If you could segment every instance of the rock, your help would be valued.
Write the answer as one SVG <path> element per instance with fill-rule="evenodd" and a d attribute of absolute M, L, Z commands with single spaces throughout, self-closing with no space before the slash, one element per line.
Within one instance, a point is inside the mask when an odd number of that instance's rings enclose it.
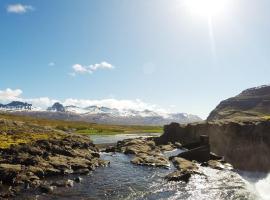
<path fill-rule="evenodd" d="M 42 184 L 39 188 L 40 192 L 43 193 L 49 193 L 50 194 L 51 192 L 52 194 L 55 188 L 55 186 L 43 185 Z"/>
<path fill-rule="evenodd" d="M 180 149 L 184 146 L 179 142 L 175 142 L 174 145 L 176 148 Z"/>
<path fill-rule="evenodd" d="M 142 154 L 137 154 L 131 161 L 131 163 L 138 165 L 150 166 L 161 167 L 167 168 L 170 167 L 170 163 L 167 159 L 167 158 L 162 155 L 152 154 L 148 155 L 150 154 L 140 153 Z"/>
<path fill-rule="evenodd" d="M 174 157 L 172 160 L 173 163 L 175 167 L 179 170 L 183 170 L 188 171 L 186 170 L 197 171 L 199 169 L 196 163 L 190 161 L 180 157 Z"/>
<path fill-rule="evenodd" d="M 75 174 L 87 175 L 90 174 L 90 170 L 88 169 L 77 169 L 79 170 L 75 170 L 74 173 Z"/>
<path fill-rule="evenodd" d="M 160 145 L 159 147 L 161 151 L 171 151 L 175 149 L 175 146 L 171 144 L 166 144 L 168 145 Z"/>
<path fill-rule="evenodd" d="M 205 145 L 194 149 L 186 151 L 187 152 L 183 152 L 178 155 L 178 157 L 181 157 L 191 161 L 194 160 L 200 162 L 208 162 L 206 161 L 210 160 L 210 147 L 209 145 Z"/>
<path fill-rule="evenodd" d="M 81 177 L 77 177 L 73 179 L 75 180 L 74 181 L 77 183 L 81 183 L 83 179 Z"/>
<path fill-rule="evenodd" d="M 52 183 L 51 186 L 62 187 L 73 187 L 74 185 L 74 181 L 69 179 L 68 180 L 64 180 L 58 181 Z"/>
<path fill-rule="evenodd" d="M 224 170 L 224 169 L 231 170 L 233 169 L 232 165 L 228 164 L 230 163 L 221 162 L 223 161 L 214 160 L 210 160 L 203 166 L 207 166 L 213 168 L 213 169 Z"/>
<path fill-rule="evenodd" d="M 114 146 L 109 146 L 111 147 L 108 147 L 103 151 L 107 153 L 116 152 L 116 147 Z"/>
<path fill-rule="evenodd" d="M 210 160 L 223 160 L 223 157 L 222 156 L 218 156 L 217 154 L 210 152 Z"/>
<path fill-rule="evenodd" d="M 13 164 L 0 164 L 0 181 L 1 179 L 2 183 L 12 185 L 15 183 L 17 177 L 22 170 L 22 166 L 18 164 L 17 165 Z"/>
<path fill-rule="evenodd" d="M 187 183 L 189 182 L 189 180 L 191 177 L 192 172 L 190 171 L 180 170 L 182 171 L 177 170 L 177 171 L 171 173 L 166 176 L 165 179 L 167 179 L 169 181 L 183 181 Z"/>
<path fill-rule="evenodd" d="M 151 140 L 149 140 L 142 138 L 136 138 L 134 139 L 128 139 L 121 141 L 118 142 L 116 147 L 117 151 L 122 152 L 126 154 L 135 154 L 135 155 L 139 153 L 146 153 L 150 151 L 151 151 L 156 148 L 155 142 Z"/>

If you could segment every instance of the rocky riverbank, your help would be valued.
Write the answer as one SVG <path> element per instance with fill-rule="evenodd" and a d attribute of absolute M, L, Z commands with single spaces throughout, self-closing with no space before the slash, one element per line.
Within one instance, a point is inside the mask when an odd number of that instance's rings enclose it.
<path fill-rule="evenodd" d="M 105 152 L 111 152 L 113 153 L 118 152 L 126 154 L 133 155 L 130 161 L 132 164 L 146 166 L 167 168 L 171 167 L 171 163 L 177 169 L 163 178 L 169 181 L 181 181 L 188 182 L 192 175 L 197 175 L 206 176 L 203 172 L 199 170 L 199 166 L 209 167 L 220 170 L 229 170 L 233 169 L 231 165 L 225 162 L 223 158 L 212 153 L 210 151 L 208 136 L 201 136 L 200 140 L 195 143 L 187 144 L 183 146 L 182 144 L 178 142 L 163 144 L 160 143 L 160 138 L 142 138 L 128 139 L 118 142 L 116 146 L 112 146 L 106 149 Z M 181 149 L 184 151 L 178 155 L 172 156 L 170 157 L 166 156 L 166 153 L 177 149 Z"/>
<path fill-rule="evenodd" d="M 80 181 L 79 175 L 83 174 L 87 174 L 94 170 L 96 167 L 109 165 L 109 163 L 101 159 L 98 150 L 92 142 L 89 137 L 75 134 L 70 134 L 53 130 L 54 129 L 37 127 L 35 125 L 25 124 L 17 122 L 2 120 L 2 124 L 5 124 L 5 127 L 1 129 L 1 136 L 6 139 L 1 142 L 7 142 L 0 149 L 0 199 L 10 198 L 28 190 L 34 190 L 43 193 L 51 192 L 57 187 L 69 187 L 73 185 L 73 181 Z M 73 180 L 64 180 L 63 176 L 69 174 L 77 174 L 77 177 Z M 63 177 L 55 182 L 47 182 L 45 179 L 56 176 Z M 22 134 L 22 130 L 28 133 Z"/>

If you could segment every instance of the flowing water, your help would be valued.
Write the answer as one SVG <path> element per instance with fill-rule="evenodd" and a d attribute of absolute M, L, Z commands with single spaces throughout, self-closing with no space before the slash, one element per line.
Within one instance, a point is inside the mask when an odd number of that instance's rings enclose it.
<path fill-rule="evenodd" d="M 83 179 L 82 183 L 75 184 L 73 188 L 60 188 L 50 195 L 42 195 L 37 198 L 41 200 L 90 200 L 129 200 L 133 199 L 140 200 L 148 200 L 167 199 L 172 200 L 176 199 L 191 200 L 232 200 L 236 199 L 243 200 L 259 200 L 257 199 L 269 200 L 269 193 L 270 195 L 269 184 L 270 176 L 264 179 L 251 180 L 252 174 L 241 174 L 245 179 L 242 178 L 238 173 L 227 171 L 220 171 L 200 166 L 200 170 L 208 176 L 193 175 L 188 184 L 180 182 L 167 182 L 164 178 L 166 175 L 175 170 L 173 166 L 168 169 L 156 168 L 132 165 L 130 162 L 131 156 L 118 153 L 103 153 L 101 157 L 111 162 L 110 166 L 105 168 L 99 168 L 88 176 L 82 176 Z M 93 138 L 94 142 L 99 143 L 110 142 L 114 142 L 115 138 L 127 138 L 122 136 L 101 136 Z M 177 151 L 167 152 L 166 156 L 180 153 L 178 149 Z M 129 136 L 128 138 L 138 135 Z M 68 178 L 74 178 L 72 176 Z"/>

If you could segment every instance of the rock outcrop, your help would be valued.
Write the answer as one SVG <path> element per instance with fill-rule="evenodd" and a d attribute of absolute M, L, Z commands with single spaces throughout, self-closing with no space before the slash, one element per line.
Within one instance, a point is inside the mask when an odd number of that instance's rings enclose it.
<path fill-rule="evenodd" d="M 176 148 L 175 146 L 171 144 L 158 146 L 155 142 L 153 138 L 137 138 L 133 139 L 128 139 L 121 141 L 117 143 L 116 147 L 111 147 L 105 150 L 107 152 L 119 152 L 127 154 L 134 155 L 130 162 L 133 164 L 147 166 L 160 167 L 167 168 L 171 165 L 170 164 L 169 160 L 161 153 L 165 151 L 170 151 Z"/>
<path fill-rule="evenodd" d="M 200 135 L 209 135 L 210 151 L 222 156 L 224 156 L 225 160 L 233 165 L 235 169 L 270 172 L 270 160 L 268 155 L 270 154 L 270 120 L 254 120 L 250 121 L 223 121 L 207 122 L 196 124 L 181 125 L 174 123 L 164 127 L 164 133 L 158 140 L 159 143 L 178 142 L 182 143 L 185 148 L 185 145 L 190 146 L 199 142 L 200 140 Z"/>

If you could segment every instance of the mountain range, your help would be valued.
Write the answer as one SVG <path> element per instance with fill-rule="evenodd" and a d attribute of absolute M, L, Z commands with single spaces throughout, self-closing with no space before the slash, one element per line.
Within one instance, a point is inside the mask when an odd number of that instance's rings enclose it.
<path fill-rule="evenodd" d="M 18 101 L 14 101 L 6 105 L 0 104 L 0 110 L 17 114 L 52 119 L 70 120 L 77 121 L 83 121 L 95 123 L 111 124 L 134 125 L 162 125 L 167 124 L 173 122 L 184 123 L 188 123 L 202 121 L 202 119 L 198 116 L 185 113 L 160 113 L 150 110 L 142 110 L 124 109 L 122 110 L 114 108 L 110 108 L 102 106 L 97 106 L 95 105 L 84 108 L 72 105 L 65 106 L 58 102 L 54 103 L 51 107 L 49 107 L 45 110 L 37 109 L 30 104 Z"/>

